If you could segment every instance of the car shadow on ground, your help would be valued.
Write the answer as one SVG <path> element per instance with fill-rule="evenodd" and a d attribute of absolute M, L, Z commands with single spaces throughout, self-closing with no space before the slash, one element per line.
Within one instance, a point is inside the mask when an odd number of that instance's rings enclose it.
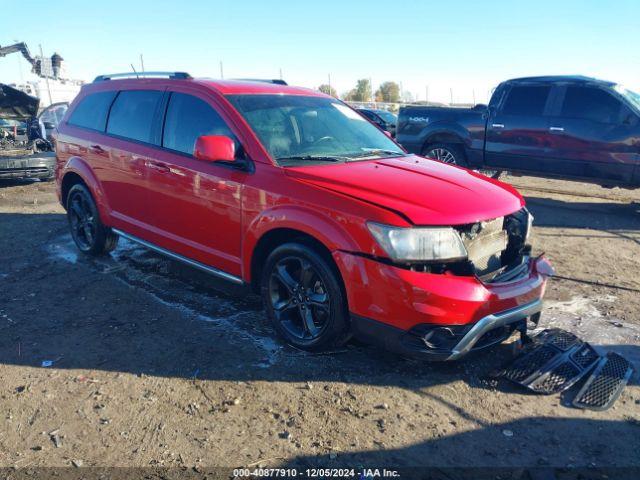
<path fill-rule="evenodd" d="M 635 454 L 640 446 L 640 426 L 636 423 L 630 428 L 629 421 L 611 421 L 594 419 L 530 417 L 510 422 L 487 424 L 477 418 L 473 429 L 448 435 L 437 436 L 431 440 L 401 448 L 382 448 L 375 450 L 344 452 L 337 455 L 330 453 L 318 456 L 301 456 L 287 463 L 283 468 L 295 468 L 303 471 L 307 468 L 319 467 L 366 468 L 398 468 L 402 478 L 422 478 L 436 480 L 502 479 L 542 480 L 614 478 L 618 480 L 634 480 L 640 477 L 640 458 Z M 538 442 L 542 431 L 548 442 Z"/>
<path fill-rule="evenodd" d="M 603 231 L 618 235 L 623 235 L 627 232 L 633 232 L 640 231 L 640 203 L 569 202 L 555 199 L 527 196 L 527 207 L 535 217 L 534 225 L 541 227 L 551 227 L 573 229 L 590 229 Z M 637 238 L 628 237 L 629 239 L 638 242 Z"/>

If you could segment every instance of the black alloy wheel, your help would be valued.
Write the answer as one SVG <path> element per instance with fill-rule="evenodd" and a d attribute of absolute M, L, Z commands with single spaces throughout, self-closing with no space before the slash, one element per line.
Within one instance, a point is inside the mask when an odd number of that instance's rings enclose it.
<path fill-rule="evenodd" d="M 72 237 L 78 248 L 84 253 L 95 255 L 99 255 L 107 253 L 113 250 L 117 246 L 118 237 L 110 228 L 102 224 L 96 205 L 88 189 L 83 184 L 76 184 L 71 188 L 67 197 L 67 216 Z"/>
<path fill-rule="evenodd" d="M 73 191 L 69 196 L 69 201 L 68 205 L 69 211 L 69 219 L 72 237 L 81 251 L 90 251 L 95 242 L 97 227 L 97 219 L 90 205 L 88 200 L 81 190 Z"/>
<path fill-rule="evenodd" d="M 326 288 L 318 274 L 309 261 L 299 257 L 285 257 L 276 264 L 270 275 L 269 286 L 270 300 L 277 320 L 290 335 L 303 342 L 312 341 L 319 338 L 327 324 L 330 311 L 330 298 Z"/>
<path fill-rule="evenodd" d="M 262 293 L 268 315 L 277 331 L 291 344 L 299 349 L 317 350 L 342 344 L 348 339 L 348 315 L 340 279 L 336 268 L 326 259 L 308 246 L 296 243 L 290 243 L 281 246 L 274 250 L 267 260 L 262 279 Z"/>

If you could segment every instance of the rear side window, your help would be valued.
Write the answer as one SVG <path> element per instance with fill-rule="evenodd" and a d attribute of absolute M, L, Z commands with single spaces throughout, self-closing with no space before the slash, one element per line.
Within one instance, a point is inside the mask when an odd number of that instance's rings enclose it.
<path fill-rule="evenodd" d="M 233 134 L 220 116 L 208 103 L 194 96 L 173 92 L 171 96 L 167 111 L 163 136 L 163 146 L 170 149 L 188 154 L 193 154 L 196 139 L 202 135 L 225 135 L 233 138 Z"/>
<path fill-rule="evenodd" d="M 112 91 L 101 92 L 90 94 L 83 98 L 71 114 L 68 123 L 72 125 L 102 131 L 104 131 L 108 112 L 112 102 L 117 92 Z"/>
<path fill-rule="evenodd" d="M 512 115 L 535 116 L 540 116 L 543 114 L 546 102 L 551 90 L 551 86 L 513 86 L 510 90 L 505 101 L 503 109 L 503 113 Z"/>
<path fill-rule="evenodd" d="M 561 112 L 561 116 L 565 117 L 585 119 L 597 122 L 606 123 L 615 123 L 620 119 L 621 106 L 621 102 L 605 91 L 597 88 L 589 87 L 571 86 L 567 88 Z"/>
<path fill-rule="evenodd" d="M 162 91 L 146 90 L 134 90 L 132 91 L 121 91 L 118 95 L 111 109 L 108 122 L 107 133 L 120 136 L 139 141 L 149 143 L 153 143 L 152 133 L 153 129 L 153 120 L 155 112 L 162 95 Z"/>

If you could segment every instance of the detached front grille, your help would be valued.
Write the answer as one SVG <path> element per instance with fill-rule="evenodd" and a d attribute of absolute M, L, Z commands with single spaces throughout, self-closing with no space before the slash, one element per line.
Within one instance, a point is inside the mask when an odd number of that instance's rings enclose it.
<path fill-rule="evenodd" d="M 528 212 L 523 209 L 510 215 L 469 225 L 459 228 L 462 239 L 468 253 L 468 258 L 473 267 L 475 274 L 486 281 L 490 281 L 504 274 L 513 268 L 517 268 L 522 262 L 522 258 L 526 248 L 525 242 L 528 225 Z"/>

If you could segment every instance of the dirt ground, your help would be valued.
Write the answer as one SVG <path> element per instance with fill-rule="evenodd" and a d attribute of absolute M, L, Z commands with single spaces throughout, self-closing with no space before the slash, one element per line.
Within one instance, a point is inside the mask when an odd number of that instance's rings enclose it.
<path fill-rule="evenodd" d="M 0 467 L 71 466 L 128 466 L 213 467 L 317 465 L 325 466 L 427 466 L 640 467 L 640 391 L 636 375 L 612 409 L 599 413 L 569 408 L 563 395 L 537 396 L 488 377 L 490 370 L 505 361 L 514 349 L 509 344 L 454 364 L 429 364 L 407 360 L 355 342 L 342 350 L 317 356 L 291 349 L 279 342 L 262 312 L 258 298 L 123 241 L 112 256 L 97 261 L 78 255 L 71 241 L 63 210 L 55 198 L 54 183 L 1 183 L 0 189 Z M 547 253 L 559 275 L 550 282 L 541 326 L 559 326 L 576 332 L 600 348 L 617 350 L 640 365 L 640 192 L 524 177 L 507 177 L 525 196 L 536 219 L 533 240 L 536 251 Z"/>

